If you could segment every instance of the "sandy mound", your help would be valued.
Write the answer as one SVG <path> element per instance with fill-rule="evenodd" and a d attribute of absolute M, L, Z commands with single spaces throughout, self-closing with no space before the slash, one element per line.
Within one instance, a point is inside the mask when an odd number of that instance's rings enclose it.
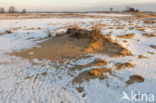
<path fill-rule="evenodd" d="M 130 33 L 128 34 L 119 36 L 117 37 L 128 39 L 128 38 L 132 38 L 136 35 L 134 33 Z"/>
<path fill-rule="evenodd" d="M 151 48 L 156 49 L 156 45 L 150 45 Z"/>
<path fill-rule="evenodd" d="M 143 55 L 139 55 L 138 58 L 143 59 L 143 58 L 146 59 L 147 57 Z"/>
<path fill-rule="evenodd" d="M 111 74 L 111 69 L 107 68 L 96 68 L 94 69 L 93 69 L 89 71 L 85 71 L 79 74 L 72 82 L 75 83 L 82 83 L 84 81 L 90 81 L 88 80 L 93 79 L 97 78 L 102 79 L 107 78 L 106 72 L 107 73 Z"/>
<path fill-rule="evenodd" d="M 94 61 L 84 65 L 73 65 L 75 66 L 69 69 L 72 70 L 76 70 L 74 69 L 80 70 L 84 68 L 95 66 L 103 66 L 107 64 L 107 61 L 103 59 L 99 58 L 95 59 Z"/>
<path fill-rule="evenodd" d="M 33 48 L 28 50 L 23 50 L 19 52 L 14 52 L 13 54 L 17 56 L 21 56 L 21 57 L 33 59 L 33 58 L 44 59 L 49 59 L 53 60 L 59 58 L 59 57 L 72 58 L 83 54 L 92 53 L 98 53 L 105 54 L 109 56 L 117 57 L 122 56 L 128 56 L 132 55 L 130 51 L 125 48 L 121 45 L 116 42 L 113 42 L 111 38 L 108 36 L 103 36 L 101 33 L 101 29 L 98 26 L 94 27 L 93 27 L 92 31 L 87 30 L 83 29 L 75 28 L 69 28 L 65 34 L 60 34 L 54 37 L 53 37 L 46 41 L 38 45 L 42 46 L 40 48 L 36 47 Z"/>
<path fill-rule="evenodd" d="M 133 64 L 132 64 L 128 62 L 124 63 L 117 63 L 115 64 L 117 68 L 117 70 L 123 69 L 126 68 L 133 68 L 134 67 Z"/>
<path fill-rule="evenodd" d="M 156 37 L 156 33 L 143 33 L 142 35 L 146 37 Z"/>
<path fill-rule="evenodd" d="M 148 24 L 152 24 L 156 23 L 155 21 L 151 20 L 145 20 L 144 23 Z"/>
<path fill-rule="evenodd" d="M 134 75 L 130 76 L 128 81 L 126 81 L 127 85 L 130 85 L 136 82 L 144 82 L 144 78 L 140 75 Z"/>

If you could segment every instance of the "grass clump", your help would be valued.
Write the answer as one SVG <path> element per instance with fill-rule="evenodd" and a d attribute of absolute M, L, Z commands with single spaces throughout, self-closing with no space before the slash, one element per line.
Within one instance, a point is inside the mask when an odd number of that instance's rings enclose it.
<path fill-rule="evenodd" d="M 101 23 L 94 23 L 92 28 L 91 35 L 92 39 L 95 40 L 101 39 L 103 35 L 102 34 L 102 28 L 100 24 Z"/>
<path fill-rule="evenodd" d="M 47 38 L 53 37 L 52 36 L 52 34 L 49 28 L 47 30 Z"/>

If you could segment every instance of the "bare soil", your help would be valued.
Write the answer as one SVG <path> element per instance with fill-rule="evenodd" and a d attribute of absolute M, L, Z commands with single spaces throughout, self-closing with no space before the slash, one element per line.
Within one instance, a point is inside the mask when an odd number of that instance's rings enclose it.
<path fill-rule="evenodd" d="M 150 45 L 151 48 L 156 49 L 156 45 Z"/>
<path fill-rule="evenodd" d="M 18 52 L 10 53 L 13 55 L 14 55 L 26 58 L 33 59 L 37 58 L 38 59 L 46 59 L 55 60 L 61 57 L 62 58 L 73 58 L 80 55 L 91 53 L 98 53 L 105 54 L 112 57 L 126 56 L 130 56 L 132 55 L 130 51 L 121 45 L 117 43 L 112 41 L 110 37 L 100 35 L 98 38 L 98 35 L 94 35 L 90 34 L 94 31 L 81 30 L 83 29 L 78 30 L 76 29 L 71 29 L 73 30 L 68 30 L 67 33 L 63 34 L 60 34 L 56 36 L 51 38 L 48 40 L 44 42 L 39 44 L 41 46 L 39 47 L 35 47 L 31 49 L 25 50 Z"/>
<path fill-rule="evenodd" d="M 143 82 L 144 82 L 144 78 L 140 75 L 134 75 L 130 76 L 128 81 L 126 81 L 127 85 L 130 85 L 135 83 L 136 82 L 140 82 L 138 83 Z"/>
<path fill-rule="evenodd" d="M 127 39 L 130 38 L 134 37 L 136 35 L 133 33 L 129 33 L 129 34 L 118 36 L 119 37 Z"/>
<path fill-rule="evenodd" d="M 88 80 L 93 79 L 97 78 L 102 79 L 107 78 L 107 75 L 104 74 L 107 73 L 111 74 L 111 69 L 109 68 L 104 68 L 106 67 L 102 68 L 96 68 L 89 71 L 85 71 L 81 73 L 74 79 L 73 80 L 72 82 L 75 83 L 82 83 L 84 81 L 90 81 Z"/>
<path fill-rule="evenodd" d="M 133 68 L 135 66 L 129 62 L 125 62 L 127 63 L 117 63 L 115 64 L 117 68 L 117 70 L 123 69 L 126 68 Z"/>

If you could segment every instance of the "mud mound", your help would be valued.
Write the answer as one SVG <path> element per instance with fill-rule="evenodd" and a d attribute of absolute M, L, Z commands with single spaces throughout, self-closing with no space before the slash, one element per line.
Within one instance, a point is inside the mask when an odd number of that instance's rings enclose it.
<path fill-rule="evenodd" d="M 155 21 L 151 20 L 145 20 L 144 23 L 148 24 L 152 24 L 156 23 Z"/>
<path fill-rule="evenodd" d="M 73 57 L 89 53 L 98 53 L 105 54 L 109 56 L 117 57 L 122 56 L 128 56 L 132 55 L 130 51 L 121 45 L 116 42 L 113 42 L 109 36 L 104 36 L 101 34 L 101 30 L 100 27 L 96 26 L 94 27 L 93 27 L 92 31 L 87 30 L 83 29 L 75 28 L 69 28 L 66 33 L 53 37 L 48 40 L 44 42 L 39 44 L 40 46 L 40 48 L 36 47 L 33 48 L 28 50 L 23 50 L 19 52 L 17 52 L 11 53 L 14 55 L 32 59 L 36 58 L 41 59 L 49 59 L 53 60 L 61 57 L 62 58 L 73 58 Z"/>
<path fill-rule="evenodd" d="M 99 58 L 96 59 L 92 62 L 97 65 L 106 65 L 107 63 L 107 61 L 103 59 Z"/>
<path fill-rule="evenodd" d="M 156 45 L 150 45 L 151 48 L 156 49 Z"/>
<path fill-rule="evenodd" d="M 77 38 L 77 39 L 82 38 L 89 38 L 91 34 L 91 31 L 77 28 L 70 28 L 67 30 L 67 34 L 70 34 L 70 37 Z"/>
<path fill-rule="evenodd" d="M 118 37 L 127 39 L 130 38 L 134 37 L 136 35 L 133 33 L 129 33 L 129 34 L 118 36 Z"/>
<path fill-rule="evenodd" d="M 85 50 L 86 53 L 103 53 L 109 55 L 111 57 L 128 56 L 131 56 L 132 55 L 130 51 L 129 50 L 125 48 L 121 45 L 119 43 L 115 42 L 108 36 L 103 36 L 102 38 L 97 40 L 93 40 L 90 44 Z"/>
<path fill-rule="evenodd" d="M 103 66 L 107 64 L 107 61 L 103 59 L 99 58 L 95 59 L 94 61 L 84 65 L 76 65 L 73 67 L 69 69 L 72 70 L 76 70 L 74 69 L 80 70 L 84 68 L 95 66 Z"/>
<path fill-rule="evenodd" d="M 73 80 L 72 82 L 75 83 L 82 83 L 84 81 L 89 81 L 91 79 L 100 78 L 98 79 L 103 79 L 107 77 L 108 76 L 104 73 L 108 73 L 111 74 L 111 69 L 107 68 L 96 68 L 94 69 L 93 69 L 89 71 L 85 71 L 81 73 L 74 79 Z"/>
<path fill-rule="evenodd" d="M 84 92 L 83 91 L 83 87 L 77 87 L 76 90 L 80 93 Z"/>
<path fill-rule="evenodd" d="M 111 69 L 107 68 L 95 68 L 97 69 L 93 69 L 90 71 L 89 72 L 90 75 L 98 77 L 103 77 L 104 76 L 105 77 L 104 73 L 110 73 L 111 75 Z"/>
<path fill-rule="evenodd" d="M 117 68 L 117 70 L 118 70 L 126 68 L 133 68 L 134 67 L 131 63 L 127 62 L 125 63 L 117 63 L 115 64 Z"/>
<path fill-rule="evenodd" d="M 146 37 L 156 37 L 156 33 L 143 33 L 142 35 Z"/>
<path fill-rule="evenodd" d="M 142 59 L 146 59 L 147 57 L 143 55 L 139 55 L 138 58 Z"/>
<path fill-rule="evenodd" d="M 140 75 L 133 75 L 131 76 L 130 76 L 128 81 L 126 81 L 127 85 L 130 85 L 135 83 L 136 82 L 144 82 L 144 78 Z"/>

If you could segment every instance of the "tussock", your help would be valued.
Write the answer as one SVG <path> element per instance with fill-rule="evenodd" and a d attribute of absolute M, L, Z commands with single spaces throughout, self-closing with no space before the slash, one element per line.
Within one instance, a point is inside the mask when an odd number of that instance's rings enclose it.
<path fill-rule="evenodd" d="M 49 28 L 47 28 L 47 38 L 53 37 L 52 36 L 52 34 Z"/>
<path fill-rule="evenodd" d="M 94 24 L 92 29 L 91 36 L 93 40 L 103 39 L 101 38 L 103 37 L 102 32 L 101 25 L 99 24 Z"/>

